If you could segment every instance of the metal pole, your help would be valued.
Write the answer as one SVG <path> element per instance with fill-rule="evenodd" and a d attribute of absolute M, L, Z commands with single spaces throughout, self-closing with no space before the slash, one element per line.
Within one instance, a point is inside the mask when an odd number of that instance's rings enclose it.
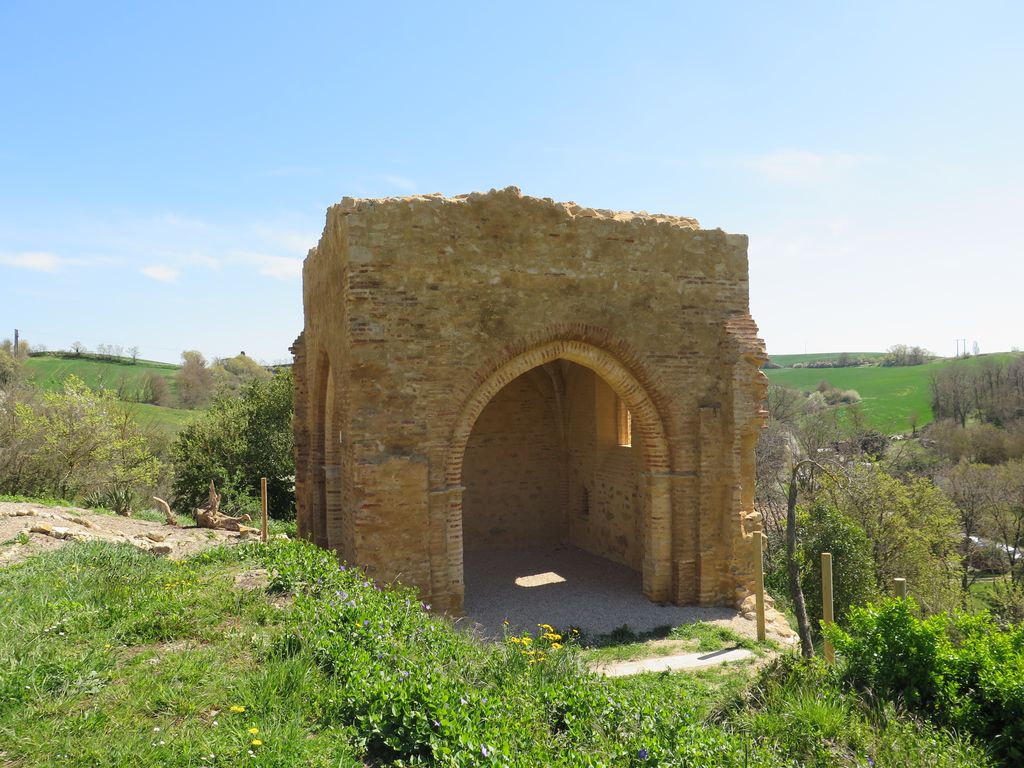
<path fill-rule="evenodd" d="M 831 553 L 821 553 L 822 593 L 823 625 L 828 626 L 834 622 L 833 608 L 833 584 L 832 557 Z M 831 643 L 826 637 L 823 651 L 826 661 L 833 664 L 835 660 L 835 652 Z"/>
<path fill-rule="evenodd" d="M 763 556 L 764 534 L 758 531 L 754 533 L 755 556 L 756 563 L 755 572 L 755 589 L 757 636 L 758 641 L 766 641 L 765 605 L 764 594 L 764 579 Z"/>

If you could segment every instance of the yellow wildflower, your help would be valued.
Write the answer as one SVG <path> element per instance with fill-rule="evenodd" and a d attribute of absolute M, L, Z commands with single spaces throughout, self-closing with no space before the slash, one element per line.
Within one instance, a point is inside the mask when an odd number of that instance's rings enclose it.
<path fill-rule="evenodd" d="M 248 729 L 248 733 L 255 735 L 259 733 L 259 729 L 256 727 L 252 727 Z"/>
<path fill-rule="evenodd" d="M 553 642 L 550 646 L 552 650 L 558 650 L 558 649 L 562 648 L 562 644 L 555 642 Z"/>
<path fill-rule="evenodd" d="M 259 739 L 254 739 L 250 742 L 252 746 L 257 747 L 262 746 L 263 742 Z"/>
<path fill-rule="evenodd" d="M 230 712 L 235 713 L 241 713 L 245 712 L 245 706 L 233 705 L 229 709 Z"/>

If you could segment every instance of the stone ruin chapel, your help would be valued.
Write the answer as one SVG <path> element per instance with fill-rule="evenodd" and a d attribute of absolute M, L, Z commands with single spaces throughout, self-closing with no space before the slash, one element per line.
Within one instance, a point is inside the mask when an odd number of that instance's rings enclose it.
<path fill-rule="evenodd" d="M 437 609 L 460 615 L 465 593 L 464 554 L 569 545 L 640 572 L 643 594 L 656 603 L 737 605 L 754 590 L 754 535 L 762 526 L 754 507 L 754 446 L 763 421 L 765 351 L 748 308 L 747 236 L 703 229 L 690 218 L 597 210 L 525 196 L 512 188 L 448 198 L 437 195 L 381 199 L 346 199 L 329 209 L 324 233 L 303 264 L 304 328 L 294 347 L 296 489 L 299 533 L 378 578 L 413 585 Z"/>

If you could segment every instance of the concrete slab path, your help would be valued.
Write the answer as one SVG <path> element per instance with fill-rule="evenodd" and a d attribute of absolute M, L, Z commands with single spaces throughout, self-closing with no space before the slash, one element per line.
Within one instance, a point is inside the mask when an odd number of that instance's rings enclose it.
<path fill-rule="evenodd" d="M 693 653 L 658 657 L 627 661 L 594 663 L 589 665 L 591 670 L 606 677 L 619 677 L 651 672 L 657 673 L 667 671 L 694 670 L 752 658 L 754 654 L 749 650 L 740 648 L 732 648 L 706 653 Z"/>

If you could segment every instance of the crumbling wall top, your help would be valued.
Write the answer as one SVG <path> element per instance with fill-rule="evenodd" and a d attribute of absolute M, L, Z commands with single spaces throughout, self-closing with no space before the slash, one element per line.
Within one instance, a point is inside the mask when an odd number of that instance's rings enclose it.
<path fill-rule="evenodd" d="M 523 195 L 518 187 L 510 186 L 500 190 L 494 189 L 484 193 L 478 192 L 448 197 L 435 193 L 402 197 L 368 198 L 344 197 L 341 202 L 331 207 L 330 212 L 345 215 L 360 212 L 368 212 L 379 208 L 423 205 L 431 207 L 440 207 L 450 205 L 461 205 L 489 201 L 499 202 L 502 198 L 520 200 L 548 206 L 551 210 L 562 213 L 566 218 L 599 219 L 623 222 L 661 224 L 694 231 L 700 230 L 699 222 L 695 218 L 661 214 L 651 214 L 644 211 L 638 212 L 618 211 L 585 207 L 573 202 L 557 202 L 550 198 L 537 198 Z"/>

